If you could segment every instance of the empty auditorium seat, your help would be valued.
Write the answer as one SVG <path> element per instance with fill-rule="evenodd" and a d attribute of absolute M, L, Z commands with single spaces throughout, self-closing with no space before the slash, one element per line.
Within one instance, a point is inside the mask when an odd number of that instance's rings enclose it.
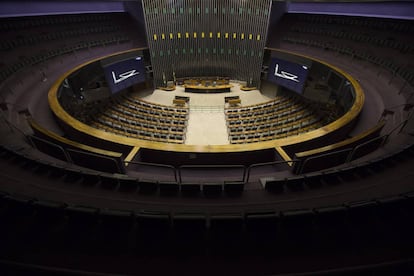
<path fill-rule="evenodd" d="M 245 217 L 246 225 L 246 229 L 249 240 L 254 246 L 259 246 L 270 247 L 277 246 L 277 244 L 273 244 L 278 240 L 280 232 L 279 228 L 280 218 L 279 213 L 272 210 L 267 211 L 250 211 L 246 212 Z"/>
<path fill-rule="evenodd" d="M 150 180 L 140 179 L 138 183 L 139 189 L 139 193 L 148 194 L 152 194 L 157 192 L 158 188 L 158 181 L 152 180 Z"/>
<path fill-rule="evenodd" d="M 205 196 L 218 196 L 222 194 L 223 188 L 224 183 L 218 182 L 220 183 L 203 183 L 202 186 L 202 191 Z"/>
<path fill-rule="evenodd" d="M 244 182 L 224 182 L 224 190 L 226 194 L 230 196 L 239 195 L 243 192 L 245 184 Z"/>
<path fill-rule="evenodd" d="M 117 188 L 119 184 L 119 181 L 117 177 L 115 176 L 111 176 L 101 175 L 100 180 L 101 178 L 100 187 L 107 189 L 113 190 Z"/>
<path fill-rule="evenodd" d="M 379 238 L 378 233 L 376 229 L 378 226 L 377 215 L 378 207 L 378 203 L 372 200 L 363 200 L 365 201 L 353 202 L 347 203 L 349 216 L 348 216 L 354 240 L 364 240 L 364 242 L 375 242 Z"/>
<path fill-rule="evenodd" d="M 160 194 L 163 195 L 171 195 L 169 196 L 177 195 L 179 191 L 179 184 L 176 182 L 171 182 L 161 181 L 157 184 L 159 185 Z"/>
<path fill-rule="evenodd" d="M 303 186 L 305 179 L 303 176 L 295 176 L 297 177 L 292 177 L 286 178 L 285 186 L 290 190 L 293 191 L 298 191 L 303 190 L 304 186 Z"/>
<path fill-rule="evenodd" d="M 201 184 L 199 183 L 181 183 L 180 186 L 180 190 L 183 195 L 189 195 L 189 196 L 193 195 L 197 195 L 200 193 L 201 189 Z"/>
<path fill-rule="evenodd" d="M 351 237 L 349 232 L 349 228 L 347 218 L 348 210 L 346 206 L 340 205 L 335 206 L 330 206 L 318 208 L 315 209 L 316 217 L 316 231 L 317 237 L 321 247 L 325 247 L 334 248 L 334 247 L 346 245 L 349 241 Z"/>
<path fill-rule="evenodd" d="M 138 236 L 137 234 L 138 242 L 138 246 L 144 246 L 146 252 L 151 253 L 157 253 L 160 248 L 166 248 L 169 241 L 171 226 L 171 218 L 169 213 L 153 211 L 142 211 L 136 214 L 137 218 Z"/>
<path fill-rule="evenodd" d="M 173 214 L 173 229 L 175 240 L 175 245 L 179 252 L 185 253 L 192 252 L 192 254 L 203 253 L 203 249 L 206 244 L 207 234 L 207 219 L 205 215 L 201 212 L 196 212 L 182 213 L 178 212 Z"/>
<path fill-rule="evenodd" d="M 209 234 L 212 242 L 214 242 L 213 247 L 216 246 L 222 250 L 231 250 L 229 251 L 237 250 L 238 246 L 241 246 L 240 241 L 244 231 L 244 220 L 242 214 L 235 213 L 233 214 L 229 214 L 211 215 L 209 222 Z"/>
<path fill-rule="evenodd" d="M 139 184 L 139 180 L 134 178 L 122 178 L 120 179 L 119 180 L 119 188 L 118 190 L 122 192 L 130 192 L 132 193 L 137 191 Z"/>
<path fill-rule="evenodd" d="M 299 247 L 308 246 L 313 243 L 313 237 L 315 229 L 314 222 L 315 218 L 315 214 L 313 210 L 305 209 L 300 209 L 296 210 L 290 210 L 281 212 L 281 227 L 284 239 L 286 243 L 291 243 L 296 245 Z"/>

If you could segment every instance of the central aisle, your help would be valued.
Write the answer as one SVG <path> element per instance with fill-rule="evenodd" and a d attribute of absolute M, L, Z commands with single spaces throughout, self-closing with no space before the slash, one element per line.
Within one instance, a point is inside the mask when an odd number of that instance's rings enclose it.
<path fill-rule="evenodd" d="M 229 144 L 228 134 L 224 112 L 223 108 L 218 107 L 204 108 L 190 108 L 190 114 L 188 122 L 185 144 L 190 145 L 218 145 Z"/>

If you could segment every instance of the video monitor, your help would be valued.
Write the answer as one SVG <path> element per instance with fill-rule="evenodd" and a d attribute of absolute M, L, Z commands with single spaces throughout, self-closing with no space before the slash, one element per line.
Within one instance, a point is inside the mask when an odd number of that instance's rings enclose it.
<path fill-rule="evenodd" d="M 116 93 L 131 86 L 145 81 L 145 68 L 142 57 L 138 56 L 133 58 L 124 60 L 109 64 L 104 67 L 105 75 L 106 80 L 112 93 Z"/>
<path fill-rule="evenodd" d="M 301 94 L 302 94 L 304 85 L 308 74 L 309 69 L 308 66 L 292 62 L 277 58 L 272 58 L 271 64 L 269 68 L 268 75 L 268 80 L 279 85 Z"/>

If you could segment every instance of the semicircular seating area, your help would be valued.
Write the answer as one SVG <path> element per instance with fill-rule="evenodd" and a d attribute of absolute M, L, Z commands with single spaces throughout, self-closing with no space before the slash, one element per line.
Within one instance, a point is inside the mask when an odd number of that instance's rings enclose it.
<path fill-rule="evenodd" d="M 303 99 L 296 97 L 280 96 L 270 102 L 251 106 L 239 107 L 232 107 L 225 109 L 227 123 L 229 135 L 229 139 L 231 143 L 244 143 L 257 142 L 277 139 L 295 135 L 319 128 L 323 125 L 322 121 L 309 103 L 305 103 Z"/>
<path fill-rule="evenodd" d="M 188 123 L 189 112 L 189 108 L 181 108 L 156 104 L 126 96 L 117 95 L 117 97 L 112 97 L 105 102 L 93 108 L 101 111 L 97 114 L 87 116 L 92 118 L 85 123 L 91 126 L 128 137 L 153 141 L 171 143 L 185 143 L 186 127 Z"/>

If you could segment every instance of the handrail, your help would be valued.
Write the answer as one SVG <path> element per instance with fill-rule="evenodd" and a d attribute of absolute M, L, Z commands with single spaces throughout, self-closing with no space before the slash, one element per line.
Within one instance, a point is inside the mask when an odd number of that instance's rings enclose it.
<path fill-rule="evenodd" d="M 360 148 L 373 142 L 374 141 L 378 140 L 378 141 L 382 140 L 380 146 L 380 147 L 385 144 L 389 136 L 390 135 L 381 135 L 383 136 L 376 137 L 367 141 L 357 145 L 354 147 L 353 147 L 352 151 L 349 156 L 349 159 L 345 162 L 347 163 L 353 160 L 354 155 L 356 151 Z"/>
<path fill-rule="evenodd" d="M 107 160 L 111 162 L 116 165 L 117 171 L 118 172 L 125 173 L 125 168 L 122 164 L 124 163 L 122 162 L 117 162 L 117 160 L 115 158 L 107 156 L 102 156 L 104 155 L 94 153 L 92 152 L 88 152 L 80 150 L 73 149 L 67 148 L 65 151 L 67 152 L 70 157 L 70 158 L 72 161 L 72 163 L 76 164 L 71 156 L 71 152 L 79 154 L 86 154 L 84 155 L 99 157 L 99 158 Z"/>
<path fill-rule="evenodd" d="M 43 142 L 44 143 L 51 145 L 59 149 L 65 157 L 67 159 L 62 161 L 66 161 L 72 163 L 72 161 L 70 157 L 62 146 L 56 144 L 46 140 L 39 137 L 34 136 L 32 135 L 28 135 L 27 137 L 32 145 L 34 147 L 32 148 L 37 148 L 36 144 L 33 141 L 33 139 L 35 139 Z"/>
<path fill-rule="evenodd" d="M 400 131 L 399 132 L 399 133 L 403 131 L 404 128 L 408 122 L 413 116 L 414 112 L 410 112 L 406 119 L 402 121 L 396 126 L 391 130 L 389 131 L 388 136 L 392 136 L 390 135 L 395 131 L 401 127 Z"/>
<path fill-rule="evenodd" d="M 304 166 L 308 160 L 312 160 L 344 151 L 350 150 L 345 162 L 345 163 L 352 158 L 351 152 L 359 145 L 367 141 L 369 141 L 378 136 L 385 125 L 385 121 L 380 121 L 378 124 L 362 133 L 353 137 L 347 139 L 336 143 L 306 151 L 300 152 L 295 153 L 295 158 L 298 158 L 300 160 L 299 164 L 295 164 L 294 168 L 294 172 L 299 174 L 303 172 Z"/>
<path fill-rule="evenodd" d="M 220 112 L 224 112 L 224 105 L 212 106 L 206 106 L 194 105 L 190 105 L 189 107 L 190 111 L 211 111 Z"/>
<path fill-rule="evenodd" d="M 267 162 L 260 163 L 256 163 L 249 166 L 246 171 L 246 178 L 245 176 L 246 182 L 249 182 L 250 178 L 250 174 L 252 169 L 256 167 L 260 167 L 264 166 L 275 165 L 285 164 L 288 165 L 289 163 L 293 163 L 300 162 L 300 160 L 290 160 L 288 161 L 281 160 L 277 161 Z"/>
<path fill-rule="evenodd" d="M 297 174 L 302 174 L 305 167 L 306 168 L 307 163 L 313 160 L 329 156 L 342 153 L 347 153 L 344 163 L 346 163 L 350 158 L 351 153 L 352 155 L 353 148 L 345 148 L 343 149 L 339 149 L 335 151 L 330 151 L 313 156 L 307 157 L 299 163 L 299 165 L 294 168 L 294 172 Z M 339 164 L 337 164 L 332 165 L 335 166 Z"/>
<path fill-rule="evenodd" d="M 98 148 L 94 147 L 74 141 L 58 135 L 46 129 L 41 126 L 36 122 L 33 119 L 29 118 L 28 121 L 29 125 L 36 131 L 54 140 L 62 143 L 68 146 L 69 146 L 82 150 L 100 155 L 111 157 L 120 158 L 122 157 L 122 153 L 111 151 L 105 150 Z"/>
<path fill-rule="evenodd" d="M 70 140 L 44 128 L 37 123 L 31 118 L 29 118 L 28 122 L 36 134 L 37 134 L 52 141 L 46 141 L 56 146 L 62 147 L 66 160 L 72 163 L 77 164 L 70 152 L 78 154 L 84 154 L 93 157 L 97 157 L 101 160 L 106 162 L 110 161 L 110 162 L 115 164 L 116 172 L 122 173 L 126 172 L 122 162 L 122 153 L 111 151 L 106 150 L 90 146 Z M 94 163 L 95 162 L 91 162 L 91 168 L 98 170 L 100 170 L 99 168 L 93 167 Z M 113 172 L 112 167 L 109 171 Z M 37 139 L 39 137 L 33 136 Z M 43 138 L 38 140 L 44 140 Z M 102 170 L 106 172 L 106 169 Z"/>
<path fill-rule="evenodd" d="M 174 178 L 176 182 L 178 182 L 177 171 L 177 170 L 174 166 L 165 164 L 160 164 L 147 162 L 135 161 L 125 161 L 123 162 L 129 165 L 129 164 L 142 165 L 146 166 L 155 167 L 165 168 L 172 169 L 174 174 Z"/>
<path fill-rule="evenodd" d="M 339 142 L 325 146 L 306 151 L 294 153 L 297 158 L 306 158 L 320 153 L 324 153 L 337 149 L 341 149 L 339 148 L 350 146 L 351 144 L 359 141 L 369 137 L 369 136 L 374 135 L 380 132 L 384 126 L 385 125 L 385 121 L 381 121 L 376 125 L 372 128 L 371 128 L 366 131 L 355 136 Z"/>
<path fill-rule="evenodd" d="M 13 129 L 17 130 L 20 133 L 24 135 L 22 136 L 27 136 L 27 133 L 26 133 L 22 130 L 7 119 L 1 111 L 0 113 L 2 118 L 6 124 L 7 124 L 10 129 L 10 131 L 14 132 Z"/>
<path fill-rule="evenodd" d="M 347 147 L 342 149 L 339 149 L 334 151 L 330 151 L 320 154 L 308 157 L 307 157 L 303 160 L 299 160 L 303 163 L 299 164 L 299 167 L 296 167 L 295 171 L 299 174 L 303 173 L 303 169 L 308 161 L 308 160 L 312 160 L 339 153 L 344 152 L 349 152 L 346 159 L 345 160 L 344 164 L 348 163 L 352 161 L 355 153 L 358 149 L 373 142 L 374 141 L 378 140 L 378 141 L 382 140 L 379 146 L 380 147 L 385 144 L 387 140 L 389 135 L 388 134 L 377 137 L 375 137 L 364 142 L 355 145 L 351 147 Z"/>

